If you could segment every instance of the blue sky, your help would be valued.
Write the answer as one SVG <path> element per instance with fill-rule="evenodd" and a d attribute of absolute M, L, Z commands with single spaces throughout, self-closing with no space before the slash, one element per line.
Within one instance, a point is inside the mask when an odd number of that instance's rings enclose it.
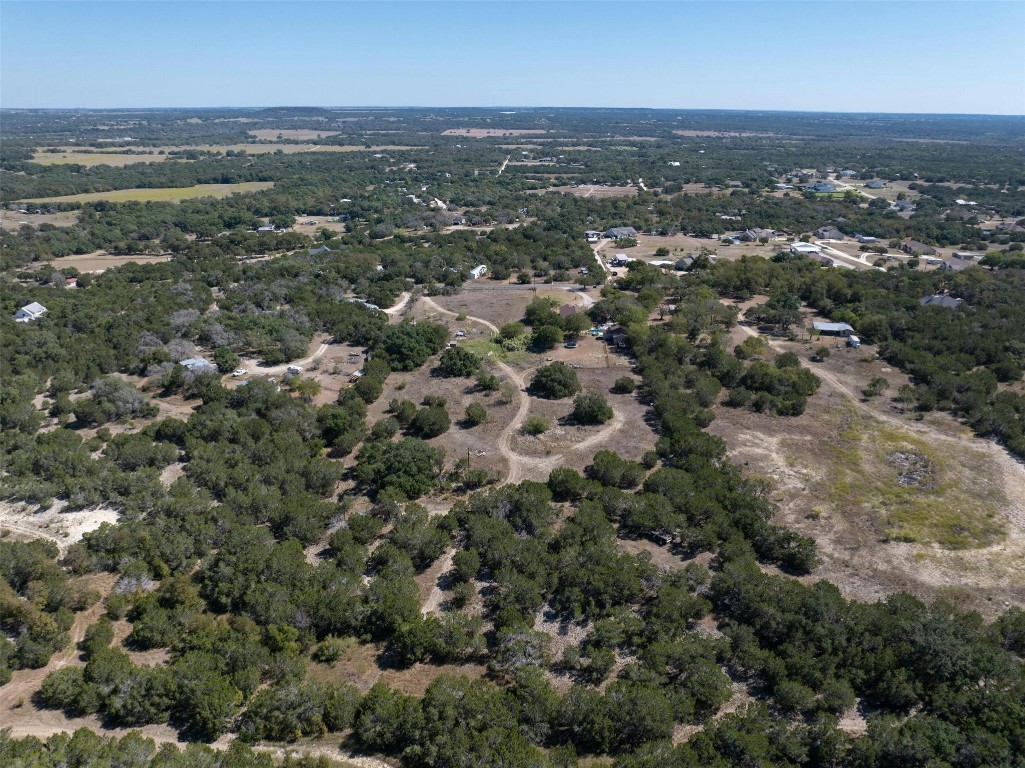
<path fill-rule="evenodd" d="M 1025 21 L 1025 2 L 888 2 L 867 0 L 670 2 L 373 2 L 156 2 L 60 2 L 0 0 L 0 105 L 7 107 L 128 107 L 318 105 L 333 106 L 588 106 L 1013 114 L 1025 114 L 1025 64 L 1021 44 Z"/>

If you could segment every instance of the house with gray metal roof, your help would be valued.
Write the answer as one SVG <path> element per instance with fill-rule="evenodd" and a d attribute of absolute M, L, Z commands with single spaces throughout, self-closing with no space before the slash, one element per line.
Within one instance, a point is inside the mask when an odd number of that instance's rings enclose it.
<path fill-rule="evenodd" d="M 47 308 L 37 302 L 33 302 L 17 310 L 13 318 L 15 322 L 26 323 L 40 318 L 48 312 Z"/>
<path fill-rule="evenodd" d="M 846 323 L 842 322 L 838 323 L 830 322 L 819 322 L 813 322 L 813 329 L 824 335 L 845 337 L 851 335 L 854 331 L 853 327 Z"/>

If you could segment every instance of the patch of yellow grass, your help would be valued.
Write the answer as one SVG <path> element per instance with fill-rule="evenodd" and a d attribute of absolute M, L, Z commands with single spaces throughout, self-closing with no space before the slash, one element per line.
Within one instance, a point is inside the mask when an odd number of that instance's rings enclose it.
<path fill-rule="evenodd" d="M 70 151 L 58 153 L 38 152 L 33 155 L 33 162 L 42 165 L 66 165 L 75 164 L 90 167 L 101 165 L 107 165 L 115 167 L 121 167 L 132 164 L 151 162 L 161 162 L 167 159 L 166 155 L 150 154 L 96 153 Z"/>
<path fill-rule="evenodd" d="M 38 203 L 85 202 L 105 201 L 116 202 L 139 201 L 154 201 L 179 202 L 183 200 L 202 197 L 224 198 L 236 193 L 244 193 L 258 191 L 273 187 L 274 182 L 243 182 L 234 184 L 210 184 L 176 188 L 149 188 L 131 189 L 53 197 L 28 199 L 22 202 Z"/>
<path fill-rule="evenodd" d="M 947 549 L 965 549 L 989 546 L 1003 538 L 1006 529 L 998 509 L 1008 501 L 994 483 L 987 482 L 987 461 L 985 455 L 959 444 L 929 442 L 909 431 L 891 428 L 873 419 L 865 419 L 848 406 L 839 410 L 834 437 L 822 443 L 820 455 L 828 462 L 828 501 L 837 512 L 868 514 L 888 539 L 902 542 L 935 543 Z M 902 485 L 898 480 L 906 470 L 896 465 L 892 457 L 897 452 L 912 456 L 925 471 L 918 483 Z"/>

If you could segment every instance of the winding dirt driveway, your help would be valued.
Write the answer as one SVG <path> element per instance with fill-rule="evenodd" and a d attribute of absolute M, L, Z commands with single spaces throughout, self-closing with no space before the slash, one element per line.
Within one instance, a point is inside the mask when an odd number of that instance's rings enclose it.
<path fill-rule="evenodd" d="M 412 294 L 408 291 L 403 291 L 399 296 L 395 305 L 382 311 L 391 318 L 400 315 L 406 308 L 412 298 Z"/>
<path fill-rule="evenodd" d="M 613 406 L 613 419 L 597 433 L 568 448 L 565 452 L 546 457 L 532 457 L 515 452 L 511 445 L 512 436 L 521 429 L 528 415 L 530 399 L 526 391 L 527 387 L 526 380 L 532 369 L 519 373 L 503 361 L 494 361 L 496 365 L 515 386 L 519 397 L 518 409 L 512 420 L 500 433 L 497 443 L 498 450 L 507 460 L 510 468 L 501 483 L 517 483 L 530 476 L 547 478 L 552 470 L 561 466 L 568 453 L 586 450 L 607 440 L 625 424 L 625 416 Z M 440 306 L 429 297 L 423 296 L 419 298 L 434 311 L 447 316 L 456 317 L 457 313 Z M 467 321 L 479 323 L 498 334 L 498 329 L 496 325 L 480 317 L 466 316 Z"/>

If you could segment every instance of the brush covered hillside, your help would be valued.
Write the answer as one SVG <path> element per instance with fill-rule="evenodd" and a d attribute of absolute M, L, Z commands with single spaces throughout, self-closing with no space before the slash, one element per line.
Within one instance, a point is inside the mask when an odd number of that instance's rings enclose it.
<path fill-rule="evenodd" d="M 0 377 L 0 765 L 495 767 L 1025 767 L 1025 173 L 1021 119 L 919 119 L 610 110 L 273 110 L 4 113 Z M 218 185 L 218 195 L 191 197 L 198 185 Z M 108 142 L 112 123 L 132 141 Z M 847 324 L 837 337 L 822 322 Z"/>

